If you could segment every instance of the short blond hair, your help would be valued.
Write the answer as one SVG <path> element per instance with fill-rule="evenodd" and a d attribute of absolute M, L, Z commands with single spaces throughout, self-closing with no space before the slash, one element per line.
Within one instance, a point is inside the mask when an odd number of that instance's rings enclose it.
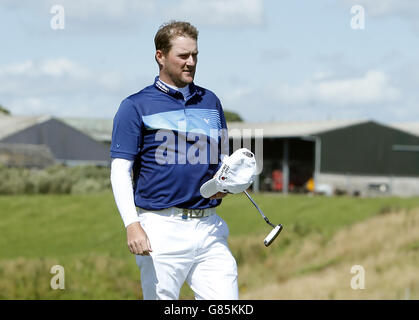
<path fill-rule="evenodd" d="M 154 41 L 156 50 L 162 50 L 163 54 L 167 54 L 170 50 L 172 46 L 171 41 L 175 38 L 179 36 L 189 37 L 197 41 L 198 35 L 198 30 L 192 25 L 188 22 L 178 21 L 173 20 L 160 26 L 155 36 Z"/>

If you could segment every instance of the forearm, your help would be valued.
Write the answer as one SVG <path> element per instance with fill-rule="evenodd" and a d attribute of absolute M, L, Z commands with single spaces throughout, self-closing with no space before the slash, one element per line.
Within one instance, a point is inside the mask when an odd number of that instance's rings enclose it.
<path fill-rule="evenodd" d="M 134 200 L 134 194 L 132 185 L 131 168 L 132 170 L 133 161 L 117 158 L 112 160 L 111 165 L 111 183 L 114 196 L 116 204 L 122 219 L 125 226 L 126 227 L 131 224 L 139 221 L 139 219 Z"/>

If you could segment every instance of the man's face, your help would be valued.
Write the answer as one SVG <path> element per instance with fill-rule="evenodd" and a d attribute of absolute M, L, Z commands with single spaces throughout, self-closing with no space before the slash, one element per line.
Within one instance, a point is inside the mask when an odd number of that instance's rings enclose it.
<path fill-rule="evenodd" d="M 160 79 L 169 84 L 174 85 L 177 87 L 183 87 L 192 82 L 193 82 L 196 68 L 198 51 L 197 48 L 197 41 L 191 38 L 181 36 L 171 40 L 172 46 L 170 50 L 165 55 L 159 50 L 157 50 L 156 55 L 157 58 L 162 67 L 160 71 Z"/>

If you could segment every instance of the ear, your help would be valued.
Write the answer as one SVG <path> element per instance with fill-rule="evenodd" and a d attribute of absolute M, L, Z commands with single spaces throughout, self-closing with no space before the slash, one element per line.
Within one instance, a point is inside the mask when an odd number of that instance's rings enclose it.
<path fill-rule="evenodd" d="M 156 58 L 157 63 L 161 66 L 163 66 L 165 61 L 165 57 L 164 53 L 160 50 L 156 50 L 155 58 Z"/>

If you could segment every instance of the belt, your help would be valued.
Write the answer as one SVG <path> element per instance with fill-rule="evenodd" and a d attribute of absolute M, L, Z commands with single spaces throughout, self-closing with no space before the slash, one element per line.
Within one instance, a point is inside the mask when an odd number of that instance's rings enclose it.
<path fill-rule="evenodd" d="M 180 217 L 183 219 L 194 218 L 204 218 L 216 213 L 216 212 L 215 208 L 199 209 L 188 209 L 173 207 L 161 210 L 148 210 L 140 208 L 138 208 L 139 213 L 146 212 L 151 212 L 153 213 L 167 216 Z"/>

